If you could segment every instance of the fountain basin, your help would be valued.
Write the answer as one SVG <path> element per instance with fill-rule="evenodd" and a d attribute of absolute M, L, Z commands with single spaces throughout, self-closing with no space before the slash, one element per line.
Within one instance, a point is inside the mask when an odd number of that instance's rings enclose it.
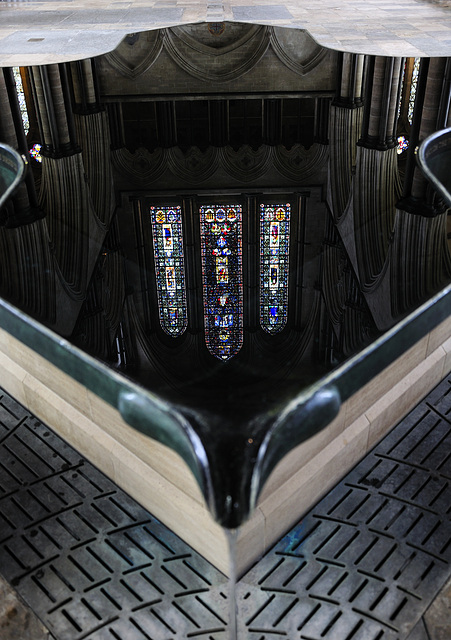
<path fill-rule="evenodd" d="M 225 533 L 207 506 L 215 502 L 212 492 L 219 488 L 210 482 L 214 476 L 206 465 L 202 472 L 202 449 L 193 457 L 184 454 L 181 445 L 178 453 L 155 431 L 152 438 L 152 420 L 146 435 L 126 423 L 121 415 L 118 389 L 125 386 L 147 398 L 149 394 L 89 357 L 3 302 L 0 307 L 1 339 L 0 364 L 0 385 L 47 423 L 72 445 L 222 571 L 228 574 L 229 554 Z M 247 520 L 241 525 L 237 543 L 237 571 L 239 576 L 250 566 L 340 478 L 451 369 L 451 321 L 447 316 L 450 290 L 446 290 L 404 323 L 412 322 L 409 340 L 397 341 L 401 355 L 376 375 L 375 360 L 368 370 L 369 381 L 362 386 L 365 357 L 361 354 L 342 371 L 341 381 L 343 402 L 337 415 L 329 424 L 276 460 L 260 478 L 254 475 L 254 504 L 248 487 Z M 385 343 L 386 350 L 394 356 L 394 340 L 398 332 L 394 331 Z M 351 367 L 361 374 L 354 377 L 357 390 L 352 387 Z M 371 352 L 380 360 L 384 344 Z"/>

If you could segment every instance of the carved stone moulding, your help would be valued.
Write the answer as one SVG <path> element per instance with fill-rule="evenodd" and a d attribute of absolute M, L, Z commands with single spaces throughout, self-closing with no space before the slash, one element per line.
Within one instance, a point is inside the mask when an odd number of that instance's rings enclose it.
<path fill-rule="evenodd" d="M 208 147 L 204 152 L 196 147 L 191 147 L 184 153 L 179 147 L 174 147 L 167 150 L 168 168 L 173 174 L 189 183 L 197 184 L 207 181 L 217 170 L 219 165 L 218 158 L 218 149 L 215 147 Z"/>
<path fill-rule="evenodd" d="M 232 80 L 243 75 L 255 66 L 265 53 L 269 45 L 269 28 L 264 26 L 230 23 L 226 23 L 225 30 L 219 35 L 215 35 L 208 27 L 207 23 L 169 28 L 165 30 L 164 45 L 165 49 L 177 65 L 187 73 L 202 80 L 223 81 Z"/>
<path fill-rule="evenodd" d="M 270 42 L 274 51 L 282 63 L 297 74 L 303 75 L 311 71 L 320 63 L 327 53 L 327 50 L 316 43 L 306 30 L 288 29 L 280 27 L 270 27 Z"/>
<path fill-rule="evenodd" d="M 167 166 L 166 158 L 167 150 L 159 148 L 152 153 L 143 148 L 139 148 L 133 153 L 124 148 L 112 151 L 112 162 L 116 171 L 130 179 L 135 185 L 145 186 L 161 177 L 165 171 Z"/>
<path fill-rule="evenodd" d="M 204 151 L 194 146 L 185 151 L 177 147 L 166 149 L 159 148 L 152 152 L 140 147 L 133 153 L 124 148 L 112 151 L 112 160 L 114 169 L 137 186 L 147 186 L 162 177 L 165 173 L 189 184 L 198 185 L 206 182 L 222 171 L 235 181 L 247 184 L 259 180 L 274 168 L 285 178 L 298 184 L 311 182 L 325 166 L 328 156 L 328 147 L 316 143 L 307 150 L 298 143 L 289 150 L 280 145 L 276 147 L 262 145 L 256 150 L 246 144 L 236 150 L 229 146 L 220 148 L 210 147 Z"/>
<path fill-rule="evenodd" d="M 299 181 L 307 181 L 316 175 L 325 165 L 329 154 L 329 150 L 328 146 L 315 143 L 309 149 L 305 149 L 302 145 L 298 144 L 294 145 L 289 149 L 281 145 L 274 147 L 273 159 L 274 165 L 279 172 L 288 179 Z"/>
<path fill-rule="evenodd" d="M 134 78 L 146 71 L 157 59 L 161 51 L 163 44 L 163 40 L 162 31 L 157 30 L 139 33 L 129 34 L 114 51 L 105 56 L 108 61 L 118 72 L 127 77 Z"/>
<path fill-rule="evenodd" d="M 252 149 L 249 145 L 244 145 L 236 151 L 231 147 L 227 146 L 220 149 L 220 153 L 221 163 L 227 173 L 232 177 L 242 182 L 250 182 L 262 177 L 272 164 L 272 158 L 271 147 L 264 145 L 260 146 L 257 150 Z"/>

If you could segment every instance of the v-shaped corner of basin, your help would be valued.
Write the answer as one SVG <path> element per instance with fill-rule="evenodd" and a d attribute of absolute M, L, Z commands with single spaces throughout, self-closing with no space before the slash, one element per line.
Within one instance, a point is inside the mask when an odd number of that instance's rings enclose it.
<path fill-rule="evenodd" d="M 451 127 L 437 131 L 429 136 L 419 145 L 417 157 L 419 165 L 426 178 L 430 181 L 435 190 L 439 193 L 448 207 L 451 206 Z"/>
<path fill-rule="evenodd" d="M 341 404 L 340 395 L 336 387 L 327 386 L 314 392 L 307 397 L 303 394 L 282 403 L 272 410 L 257 414 L 251 418 L 239 416 L 239 412 L 227 416 L 192 408 L 186 409 L 158 399 L 153 400 L 134 394 L 122 394 L 119 403 L 121 414 L 127 422 L 147 435 L 169 446 L 181 456 L 193 473 L 214 519 L 224 528 L 235 529 L 241 525 L 249 518 L 256 506 L 258 498 L 272 471 L 288 452 L 317 433 L 331 422 L 339 412 Z"/>

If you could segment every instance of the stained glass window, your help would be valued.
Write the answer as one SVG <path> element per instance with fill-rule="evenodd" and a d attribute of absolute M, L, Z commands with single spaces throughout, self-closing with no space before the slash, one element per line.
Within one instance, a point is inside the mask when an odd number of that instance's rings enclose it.
<path fill-rule="evenodd" d="M 160 322 L 163 329 L 166 333 L 174 337 L 182 334 L 187 326 L 187 313 L 183 243 L 182 220 L 181 207 L 162 206 L 158 207 L 150 206 L 150 212 L 153 236 L 153 243 Z"/>
<path fill-rule="evenodd" d="M 415 58 L 412 72 L 410 93 L 409 97 L 408 112 L 408 120 L 410 124 L 412 124 L 417 85 L 419 69 L 420 62 L 420 58 Z"/>
<path fill-rule="evenodd" d="M 243 340 L 243 293 L 242 270 L 242 210 L 240 205 L 209 205 L 200 207 L 201 242 L 203 285 L 204 319 L 206 345 L 212 355 L 224 361 L 228 360 L 240 350 Z"/>
<path fill-rule="evenodd" d="M 39 163 L 42 163 L 41 146 L 41 144 L 37 143 L 33 145 L 33 147 L 28 151 L 30 152 L 30 156 Z"/>
<path fill-rule="evenodd" d="M 409 145 L 409 141 L 406 137 L 402 135 L 397 138 L 398 145 L 397 148 L 397 154 L 399 155 L 406 151 Z"/>
<path fill-rule="evenodd" d="M 290 204 L 279 204 L 275 205 L 261 204 L 260 209 L 260 322 L 263 329 L 269 333 L 273 334 L 282 330 L 286 324 L 288 291 L 289 257 L 290 209 Z"/>
<path fill-rule="evenodd" d="M 16 90 L 23 124 L 25 133 L 27 136 L 29 129 L 29 121 L 28 114 L 25 97 L 22 80 L 19 67 L 13 67 L 13 72 L 16 86 Z"/>
<path fill-rule="evenodd" d="M 401 113 L 402 103 L 403 91 L 400 91 L 398 106 L 397 111 L 397 119 L 399 119 Z M 403 88 L 404 87 L 406 68 L 407 64 L 407 60 L 405 60 L 403 65 L 401 79 L 401 87 Z"/>

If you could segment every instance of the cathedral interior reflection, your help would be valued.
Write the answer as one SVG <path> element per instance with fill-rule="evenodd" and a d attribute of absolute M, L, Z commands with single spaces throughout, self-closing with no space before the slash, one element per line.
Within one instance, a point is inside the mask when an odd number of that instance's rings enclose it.
<path fill-rule="evenodd" d="M 2 212 L 0 232 L 0 294 L 77 345 L 166 398 L 208 414 L 206 433 L 219 420 L 258 439 L 258 430 L 248 426 L 256 415 L 270 411 L 370 342 L 448 283 L 451 275 L 448 211 L 416 167 L 415 152 L 419 140 L 450 123 L 450 58 L 395 58 L 341 53 L 319 47 L 305 31 L 265 26 L 224 23 L 194 25 L 129 34 L 116 51 L 97 58 L 38 67 L 4 68 L 0 76 L 0 138 L 31 156 L 29 174 L 14 198 Z"/>

